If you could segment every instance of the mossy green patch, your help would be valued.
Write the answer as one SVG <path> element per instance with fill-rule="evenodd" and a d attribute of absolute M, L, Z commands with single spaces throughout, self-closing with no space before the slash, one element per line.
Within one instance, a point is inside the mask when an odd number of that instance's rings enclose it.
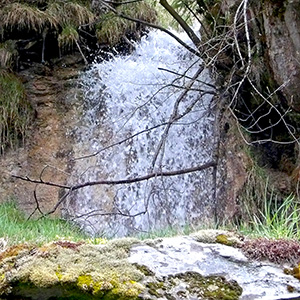
<path fill-rule="evenodd" d="M 216 241 L 216 242 L 221 244 L 229 246 L 233 246 L 235 245 L 234 241 L 229 238 L 226 234 L 219 234 L 218 236 L 217 234 Z"/>
<path fill-rule="evenodd" d="M 239 297 L 242 293 L 242 288 L 234 281 L 227 281 L 224 277 L 218 276 L 208 276 L 206 277 L 194 272 L 189 272 L 177 275 L 172 278 L 178 278 L 182 280 L 187 284 L 188 284 L 187 291 L 191 294 L 198 296 L 198 298 L 210 299 L 227 300 L 232 300 L 239 299 Z"/>
<path fill-rule="evenodd" d="M 44 245 L 40 247 L 27 248 L 20 245 L 17 247 L 23 249 L 21 255 L 15 253 L 16 246 L 8 249 L 5 258 L 0 263 L 0 295 L 7 294 L 11 297 L 20 296 L 29 297 L 33 299 L 49 299 L 53 297 L 56 299 L 80 299 L 131 300 L 136 299 L 144 288 L 140 282 L 144 275 L 133 265 L 127 261 L 128 251 L 118 246 L 116 242 L 109 242 L 105 245 L 95 245 L 67 242 L 65 241 L 61 243 L 57 242 Z M 120 240 L 119 245 L 127 245 L 128 241 L 124 241 Z M 12 252 L 12 257 L 7 255 Z"/>
<path fill-rule="evenodd" d="M 227 281 L 224 277 L 218 276 L 203 276 L 195 272 L 188 272 L 164 277 L 160 280 L 150 281 L 145 285 L 152 300 L 163 297 L 167 299 L 178 299 L 178 295 L 182 299 L 207 299 L 230 300 L 238 300 L 242 292 L 242 288 L 234 281 Z"/>

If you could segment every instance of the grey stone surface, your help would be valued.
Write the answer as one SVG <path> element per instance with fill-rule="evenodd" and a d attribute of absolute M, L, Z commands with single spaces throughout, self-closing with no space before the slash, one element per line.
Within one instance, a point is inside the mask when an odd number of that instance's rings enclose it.
<path fill-rule="evenodd" d="M 235 280 L 244 289 L 240 299 L 244 300 L 261 299 L 293 299 L 300 296 L 300 282 L 292 276 L 284 274 L 283 267 L 269 262 L 262 262 L 252 261 L 245 257 L 241 250 L 233 247 L 219 244 L 197 242 L 193 237 L 174 237 L 172 238 L 166 238 L 153 245 L 139 245 L 131 249 L 130 262 L 147 266 L 159 278 L 170 275 L 187 272 L 196 272 L 204 276 L 215 275 L 219 275 L 223 276 L 228 280 Z M 293 293 L 288 293 L 288 286 L 295 288 Z"/>

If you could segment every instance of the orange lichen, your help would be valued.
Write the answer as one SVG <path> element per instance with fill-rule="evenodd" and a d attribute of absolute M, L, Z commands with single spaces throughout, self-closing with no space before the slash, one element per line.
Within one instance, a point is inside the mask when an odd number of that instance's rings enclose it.
<path fill-rule="evenodd" d="M 25 250 L 32 250 L 34 247 L 32 245 L 26 244 L 18 244 L 13 246 L 12 246 L 5 250 L 4 252 L 0 253 L 0 261 L 4 260 L 6 258 L 10 257 L 14 257 L 18 255 L 21 252 Z"/>

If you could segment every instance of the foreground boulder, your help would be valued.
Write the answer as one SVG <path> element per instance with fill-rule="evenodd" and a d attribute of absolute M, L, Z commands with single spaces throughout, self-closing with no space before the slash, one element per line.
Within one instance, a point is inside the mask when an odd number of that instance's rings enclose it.
<path fill-rule="evenodd" d="M 0 253 L 0 299 L 37 299 L 42 300 L 69 299 L 124 299 L 157 299 L 161 300 L 198 299 L 293 299 L 300 296 L 300 281 L 283 271 L 283 267 L 267 261 L 263 262 L 251 261 L 243 253 L 241 249 L 214 242 L 219 241 L 234 245 L 239 245 L 240 241 L 220 232 L 212 231 L 204 231 L 188 237 L 178 237 L 144 241 L 133 239 L 126 239 L 114 240 L 102 245 L 87 244 L 82 242 L 59 241 L 41 246 L 22 244 L 8 248 Z"/>

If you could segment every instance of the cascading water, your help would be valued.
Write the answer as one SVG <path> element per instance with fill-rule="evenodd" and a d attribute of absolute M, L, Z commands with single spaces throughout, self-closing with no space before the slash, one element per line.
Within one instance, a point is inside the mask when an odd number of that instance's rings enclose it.
<path fill-rule="evenodd" d="M 128 56 L 115 56 L 111 60 L 95 64 L 82 77 L 84 100 L 82 118 L 73 134 L 76 140 L 74 148 L 74 157 L 79 157 L 94 153 L 98 154 L 76 160 L 72 166 L 72 183 L 100 180 L 114 180 L 139 177 L 147 174 L 180 170 L 201 165 L 212 160 L 214 139 L 213 132 L 214 114 L 211 108 L 211 95 L 202 91 L 212 91 L 211 79 L 205 69 L 191 86 L 192 77 L 199 71 L 201 61 L 166 34 L 159 31 L 152 31 L 137 44 L 134 52 Z M 135 233 L 161 229 L 172 226 L 198 225 L 212 223 L 214 211 L 212 167 L 202 171 L 168 177 L 157 176 L 147 181 L 118 185 L 99 185 L 82 189 L 73 193 L 64 207 L 65 214 L 79 222 L 90 234 L 103 234 L 111 236 L 124 236 Z M 191 89 L 186 93 L 185 86 Z"/>

